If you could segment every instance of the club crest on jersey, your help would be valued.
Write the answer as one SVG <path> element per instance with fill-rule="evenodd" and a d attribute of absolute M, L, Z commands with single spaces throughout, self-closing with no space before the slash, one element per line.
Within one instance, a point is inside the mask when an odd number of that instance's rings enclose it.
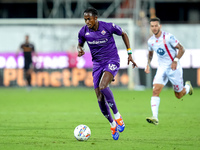
<path fill-rule="evenodd" d="M 102 30 L 101 34 L 104 35 L 106 34 L 106 31 Z"/>
<path fill-rule="evenodd" d="M 159 48 L 158 50 L 157 48 L 157 53 L 162 56 L 166 53 L 165 52 L 163 49 Z"/>
<path fill-rule="evenodd" d="M 112 69 L 112 71 L 117 69 L 117 66 L 114 64 L 109 64 L 108 67 L 111 71 Z"/>
<path fill-rule="evenodd" d="M 175 40 L 175 37 L 174 36 L 170 36 L 171 41 L 172 40 Z"/>

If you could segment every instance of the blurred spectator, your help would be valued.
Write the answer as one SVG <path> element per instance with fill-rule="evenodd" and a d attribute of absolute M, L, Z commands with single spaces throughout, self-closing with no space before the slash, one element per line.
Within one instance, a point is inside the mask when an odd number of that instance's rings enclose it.
<path fill-rule="evenodd" d="M 140 41 L 138 41 L 142 47 L 145 47 L 146 45 L 146 41 L 148 40 L 149 36 L 149 32 L 148 25 L 149 27 L 148 18 L 147 19 L 146 14 L 144 10 L 141 10 L 139 14 L 139 18 L 138 19 L 137 24 L 140 29 L 138 34 L 140 34 L 136 36 L 140 36 Z"/>
<path fill-rule="evenodd" d="M 17 51 L 17 56 L 19 52 L 22 51 L 24 56 L 24 70 L 25 76 L 27 83 L 28 87 L 27 85 L 27 90 L 31 90 L 31 74 L 33 71 L 34 67 L 32 61 L 32 55 L 38 55 L 35 52 L 35 50 L 34 45 L 29 42 L 29 35 L 26 35 L 25 38 L 25 42 L 22 44 L 21 45 L 19 49 Z"/>
<path fill-rule="evenodd" d="M 69 68 L 73 68 L 77 67 L 77 61 L 78 63 L 77 58 L 78 53 L 75 45 L 74 44 L 68 52 L 67 50 L 67 54 L 69 59 Z"/>

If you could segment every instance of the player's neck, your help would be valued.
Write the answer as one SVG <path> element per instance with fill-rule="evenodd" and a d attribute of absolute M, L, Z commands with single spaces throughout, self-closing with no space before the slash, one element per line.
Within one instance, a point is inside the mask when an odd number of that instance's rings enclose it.
<path fill-rule="evenodd" d="M 158 34 L 155 35 L 156 38 L 159 38 L 161 36 L 162 32 L 161 29 L 158 33 Z"/>
<path fill-rule="evenodd" d="M 93 28 L 94 31 L 97 31 L 99 26 L 99 22 L 97 21 L 95 24 L 95 26 Z"/>

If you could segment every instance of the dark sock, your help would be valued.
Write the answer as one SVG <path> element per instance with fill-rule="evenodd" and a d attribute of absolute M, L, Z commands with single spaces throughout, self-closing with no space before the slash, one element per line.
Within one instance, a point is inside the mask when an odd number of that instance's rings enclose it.
<path fill-rule="evenodd" d="M 107 118 L 110 123 L 114 122 L 113 121 L 112 114 L 111 116 L 110 110 L 108 104 L 104 101 L 98 101 L 99 105 L 100 108 L 103 115 Z"/>
<path fill-rule="evenodd" d="M 28 84 L 28 86 L 31 86 L 31 75 L 27 75 L 27 79 L 26 77 Z"/>
<path fill-rule="evenodd" d="M 109 89 L 109 87 L 106 88 L 101 90 L 101 92 L 104 96 L 108 104 L 112 110 L 115 115 L 118 111 L 114 98 L 112 91 Z"/>

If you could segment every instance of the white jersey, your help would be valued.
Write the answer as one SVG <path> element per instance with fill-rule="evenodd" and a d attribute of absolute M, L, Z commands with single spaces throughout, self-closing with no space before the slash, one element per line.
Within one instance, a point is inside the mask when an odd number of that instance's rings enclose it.
<path fill-rule="evenodd" d="M 162 31 L 162 33 L 160 37 L 158 38 L 155 37 L 155 35 L 151 36 L 149 40 L 148 41 L 148 50 L 151 51 L 155 51 L 157 54 L 158 58 L 158 62 L 159 66 L 167 68 L 171 67 L 171 64 L 173 60 L 177 54 L 176 48 L 175 47 L 179 42 L 175 37 L 175 36 L 169 33 Z M 164 41 L 165 38 L 166 44 L 168 46 L 165 46 Z"/>

